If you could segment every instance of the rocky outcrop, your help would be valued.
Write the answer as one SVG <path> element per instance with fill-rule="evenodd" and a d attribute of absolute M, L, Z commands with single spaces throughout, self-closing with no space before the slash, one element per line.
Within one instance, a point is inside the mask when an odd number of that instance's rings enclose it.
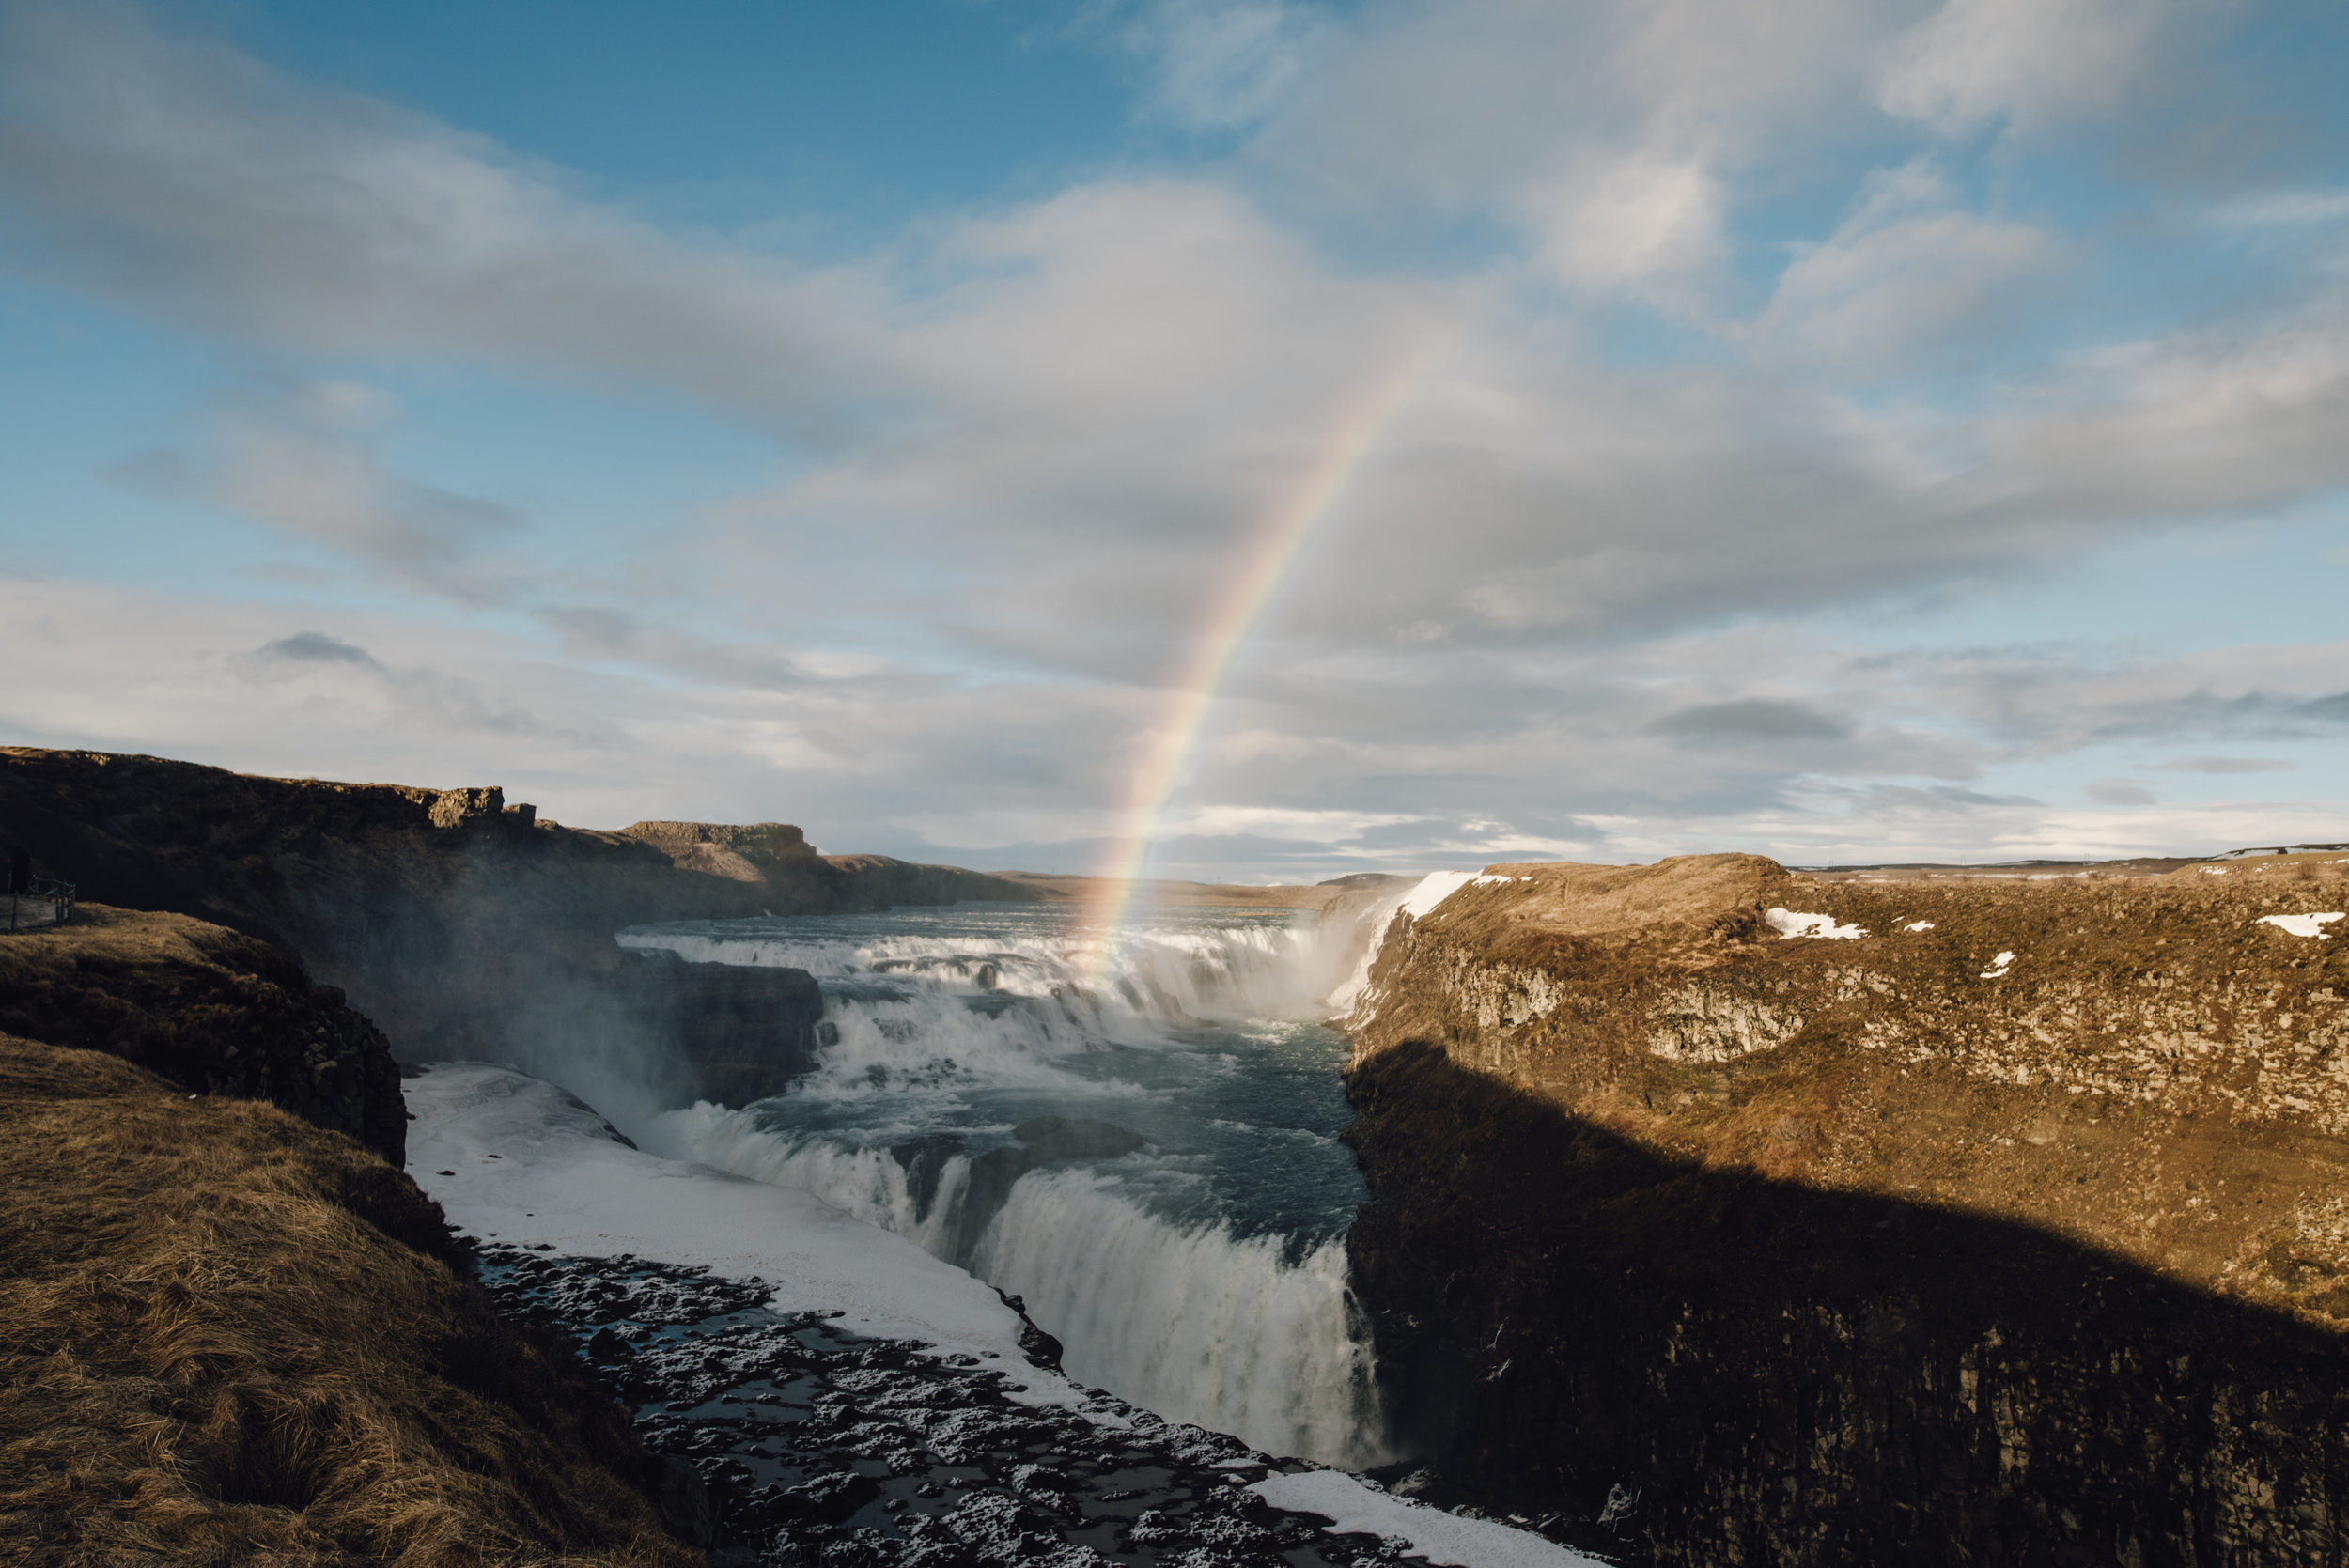
<path fill-rule="evenodd" d="M 703 1099 L 735 1108 L 780 1093 L 813 1066 L 826 1005 L 817 982 L 807 971 L 792 968 L 686 963 L 667 949 L 648 949 L 613 976 L 605 992 L 654 1049 L 653 1062 L 666 1064 L 666 1078 L 657 1078 L 654 1086 L 663 1098 L 681 1105 Z"/>
<path fill-rule="evenodd" d="M 397 1166 L 405 1162 L 406 1121 L 397 1067 L 381 1032 L 346 1004 L 341 991 L 313 985 L 296 963 L 265 943 L 184 916 L 123 910 L 86 903 L 69 924 L 0 939 L 0 1033 L 121 1056 L 198 1094 L 267 1100 L 320 1127 L 348 1134 Z"/>
<path fill-rule="evenodd" d="M 1390 933 L 1355 1020 L 1355 1141 L 1375 1196 L 1349 1241 L 1399 1417 L 1429 1451 L 1434 1489 L 1554 1518 L 1566 1534 L 1653 1562 L 2335 1562 L 2344 1550 L 2349 1402 L 2341 1343 L 2349 1304 L 2349 971 L 2337 942 L 2297 936 L 2266 918 L 2343 908 L 2342 866 L 2301 862 L 2158 877 L 1884 883 L 1809 881 L 1757 857 L 1701 857 L 1640 867 L 1504 866 Z"/>
<path fill-rule="evenodd" d="M 620 836 L 653 846 L 668 859 L 673 867 L 755 887 L 793 913 L 804 908 L 852 908 L 855 895 L 806 841 L 801 829 L 789 824 L 765 823 L 743 826 L 690 822 L 641 821 L 619 831 Z"/>

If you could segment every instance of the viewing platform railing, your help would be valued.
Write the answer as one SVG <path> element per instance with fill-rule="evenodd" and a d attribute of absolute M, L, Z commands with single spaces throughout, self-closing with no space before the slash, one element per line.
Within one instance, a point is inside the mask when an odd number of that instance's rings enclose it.
<path fill-rule="evenodd" d="M 61 924 L 70 918 L 74 906 L 76 885 L 52 877 L 31 877 L 23 892 L 11 892 L 3 895 L 8 907 L 6 932 L 13 933 Z"/>

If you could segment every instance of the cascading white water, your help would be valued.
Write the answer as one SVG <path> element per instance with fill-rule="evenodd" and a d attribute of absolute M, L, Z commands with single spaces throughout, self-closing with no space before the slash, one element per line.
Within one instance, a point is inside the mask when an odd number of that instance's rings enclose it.
<path fill-rule="evenodd" d="M 974 1272 L 1025 1299 L 1031 1312 L 1064 1340 L 1070 1374 L 1200 1425 L 1240 1435 L 1259 1449 L 1362 1468 L 1389 1458 L 1380 1430 L 1371 1356 L 1350 1323 L 1344 1245 L 1328 1239 L 1292 1264 L 1279 1236 L 1236 1237 L 1225 1224 L 1182 1226 L 1151 1214 L 1088 1172 L 1033 1173 L 1019 1182 L 978 1244 Z"/>
<path fill-rule="evenodd" d="M 816 1072 L 787 1095 L 739 1111 L 705 1105 L 658 1117 L 642 1140 L 661 1153 L 817 1193 L 1025 1298 L 1032 1317 L 1063 1341 L 1069 1373 L 1175 1418 L 1238 1434 L 1258 1448 L 1358 1467 L 1387 1458 L 1371 1369 L 1346 1284 L 1342 1233 L 1362 1193 L 1349 1157 L 1331 1138 L 1346 1118 L 1336 1077 L 1344 1042 L 1314 1022 L 1361 967 L 1361 944 L 1378 928 L 1366 918 L 1322 924 L 1255 911 L 1169 915 L 1130 935 L 1094 979 L 1098 955 L 1061 911 L 993 905 L 867 916 L 670 925 L 625 934 L 627 945 L 667 948 L 691 960 L 804 967 L 823 985 L 831 1034 Z"/>
<path fill-rule="evenodd" d="M 958 1247 L 956 1221 L 970 1183 L 971 1158 L 957 1155 L 942 1162 L 927 1203 L 914 1192 L 908 1170 L 885 1147 L 851 1147 L 820 1136 L 793 1138 L 762 1128 L 757 1114 L 703 1105 L 661 1118 L 655 1136 L 659 1148 L 743 1175 L 817 1193 L 857 1218 L 897 1233 L 1025 1300 L 1031 1315 L 1064 1342 L 1068 1374 L 1179 1420 L 1240 1436 L 1263 1450 L 1361 1468 L 1390 1458 L 1380 1427 L 1371 1358 L 1353 1322 L 1342 1242 L 1323 1239 L 1298 1260 L 1281 1234 L 1239 1235 L 1225 1222 L 1183 1222 L 1156 1214 L 1120 1177 L 1085 1170 L 1025 1173 L 972 1244 Z"/>

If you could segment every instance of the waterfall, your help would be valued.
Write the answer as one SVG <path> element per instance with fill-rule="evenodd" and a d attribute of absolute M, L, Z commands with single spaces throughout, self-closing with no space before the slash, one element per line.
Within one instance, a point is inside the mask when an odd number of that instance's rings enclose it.
<path fill-rule="evenodd" d="M 826 996 L 826 1035 L 816 1071 L 786 1095 L 739 1110 L 704 1104 L 656 1118 L 645 1138 L 660 1153 L 813 1192 L 1024 1298 L 1031 1317 L 1063 1342 L 1069 1374 L 1178 1420 L 1238 1435 L 1256 1448 L 1358 1468 L 1388 1459 L 1370 1357 L 1347 1288 L 1343 1229 L 1361 1193 L 1348 1155 L 1330 1141 L 1346 1113 L 1334 1085 L 1344 1044 L 1314 1021 L 1350 1000 L 1385 910 L 1332 924 L 1254 912 L 1175 912 L 1128 934 L 1106 963 L 1063 911 L 982 907 L 871 916 L 698 924 L 627 932 L 628 946 L 669 948 L 690 961 L 797 966 L 814 972 Z"/>

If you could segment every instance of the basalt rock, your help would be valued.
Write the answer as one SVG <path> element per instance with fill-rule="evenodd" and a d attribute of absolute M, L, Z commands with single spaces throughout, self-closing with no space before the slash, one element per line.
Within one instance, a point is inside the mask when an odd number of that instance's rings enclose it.
<path fill-rule="evenodd" d="M 806 971 L 792 968 L 684 963 L 664 953 L 662 959 L 638 959 L 613 975 L 605 992 L 659 1051 L 658 1059 L 675 1064 L 671 1079 L 661 1087 L 680 1103 L 703 1100 L 736 1108 L 780 1093 L 813 1066 L 825 1003 L 817 983 Z"/>
<path fill-rule="evenodd" d="M 1374 1196 L 1348 1242 L 1396 1418 L 1427 1453 L 1431 1496 L 1549 1517 L 1580 1542 L 1652 1563 L 2330 1563 L 2349 1548 L 2349 968 L 2339 942 L 2295 936 L 2264 917 L 2344 908 L 2342 866 L 2304 862 L 2170 875 L 1957 882 L 1804 879 L 1759 858 L 1719 856 L 1633 867 L 1507 865 L 1390 933 L 1353 1025 L 1354 1141 Z M 1865 935 L 1781 937 L 1780 927 Z"/>
<path fill-rule="evenodd" d="M 1057 1358 L 1058 1345 L 1029 1325 L 1021 1339 L 1027 1366 L 855 1335 L 817 1313 L 783 1315 L 765 1309 L 766 1287 L 644 1260 L 552 1255 L 492 1246 L 483 1250 L 484 1280 L 510 1312 L 538 1328 L 564 1334 L 631 1405 L 647 1447 L 694 1472 L 708 1498 L 712 1563 L 726 1568 L 836 1564 L 838 1568 L 1096 1568 L 1112 1561 L 1185 1568 L 1382 1568 L 1404 1561 L 1393 1542 L 1333 1531 L 1323 1517 L 1270 1507 L 1248 1483 L 1312 1467 L 1252 1451 L 1232 1437 L 1170 1422 L 1097 1389 L 1079 1389 L 1075 1405 L 1030 1405 L 1017 1399 Z"/>

